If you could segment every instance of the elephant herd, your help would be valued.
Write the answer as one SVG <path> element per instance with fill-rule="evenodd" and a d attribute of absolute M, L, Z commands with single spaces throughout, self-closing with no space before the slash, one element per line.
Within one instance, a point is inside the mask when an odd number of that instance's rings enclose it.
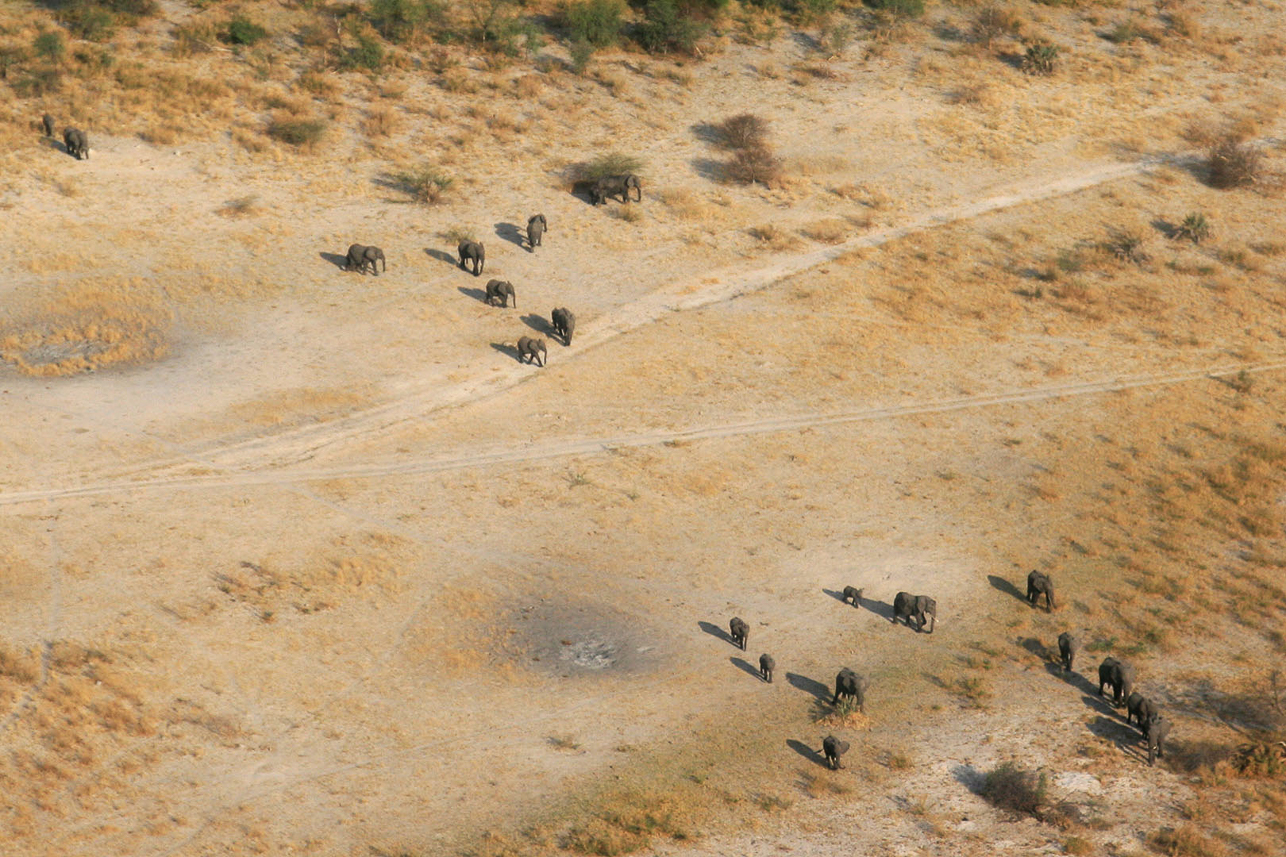
<path fill-rule="evenodd" d="M 343 270 L 364 273 L 368 270 L 375 276 L 388 268 L 382 248 L 355 243 L 349 247 L 342 266 Z M 459 269 L 471 272 L 476 278 L 484 272 L 486 259 L 485 248 L 481 242 L 466 239 L 459 242 L 457 249 Z M 485 284 L 483 301 L 488 305 L 502 308 L 517 307 L 516 289 L 511 282 L 492 278 Z M 516 349 L 519 362 L 544 367 L 547 355 L 547 344 L 545 338 L 524 336 L 517 340 Z M 576 323 L 575 314 L 564 306 L 552 310 L 549 330 L 567 346 L 571 345 Z M 548 222 L 544 214 L 536 214 L 529 218 L 527 224 L 527 247 L 530 252 L 543 244 L 543 236 L 548 230 Z M 634 182 L 627 187 L 639 188 L 638 178 L 631 176 Z"/>
<path fill-rule="evenodd" d="M 1149 766 L 1163 754 L 1170 726 L 1155 703 L 1133 689 L 1136 678 L 1134 666 L 1108 656 L 1099 667 L 1099 695 L 1103 697 L 1105 688 L 1111 687 L 1113 707 L 1125 705 L 1127 712 L 1126 722 L 1137 724 L 1147 745 Z M 901 591 L 895 595 L 891 619 L 895 625 L 902 623 L 920 633 L 928 623 L 927 633 L 932 634 L 936 621 L 936 600 L 930 597 Z M 871 682 L 867 678 L 844 666 L 836 676 L 830 705 L 837 706 L 847 700 L 859 711 L 865 713 L 865 698 Z M 1035 608 L 1043 597 L 1046 610 L 1052 612 L 1056 607 L 1053 581 L 1048 574 L 1033 570 L 1027 578 L 1026 601 Z M 1073 672 L 1075 658 L 1080 649 L 1080 638 L 1069 630 L 1058 636 L 1059 662 L 1064 672 Z M 829 734 L 823 741 L 822 752 L 827 767 L 833 770 L 842 769 L 841 758 L 849 749 L 849 743 Z M 743 651 L 747 650 L 750 626 L 742 617 L 733 617 L 729 623 L 729 637 L 732 643 Z M 759 678 L 766 683 L 772 683 L 776 662 L 772 655 L 765 653 L 759 657 Z M 863 606 L 864 590 L 846 585 L 839 596 L 842 602 L 859 608 Z"/>
<path fill-rule="evenodd" d="M 88 159 L 89 155 L 88 138 L 84 131 L 73 127 L 66 127 L 63 133 L 64 146 L 68 154 L 78 159 Z M 49 138 L 55 138 L 56 119 L 51 115 L 47 113 L 42 116 L 41 123 L 45 136 Z"/>

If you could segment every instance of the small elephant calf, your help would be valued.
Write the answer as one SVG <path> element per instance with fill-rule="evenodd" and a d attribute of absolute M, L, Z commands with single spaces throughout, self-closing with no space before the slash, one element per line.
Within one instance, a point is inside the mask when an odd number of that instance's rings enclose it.
<path fill-rule="evenodd" d="M 749 632 L 749 625 L 745 621 L 738 617 L 734 617 L 729 624 L 733 644 L 746 651 Z"/>
<path fill-rule="evenodd" d="M 555 308 L 551 314 L 553 331 L 562 338 L 566 346 L 570 346 L 576 323 L 575 315 L 568 308 Z"/>
<path fill-rule="evenodd" d="M 1151 700 L 1145 697 L 1141 693 L 1135 692 L 1130 694 L 1126 702 L 1127 716 L 1127 725 L 1133 720 L 1140 728 L 1146 740 L 1149 732 L 1149 723 L 1152 717 L 1160 715 L 1160 710 Z"/>
<path fill-rule="evenodd" d="M 493 278 L 485 285 L 485 302 L 490 305 L 508 308 L 510 301 L 516 309 L 516 294 L 512 283 Z"/>
<path fill-rule="evenodd" d="M 46 137 L 54 138 L 55 128 L 55 119 L 51 114 L 45 113 L 42 119 L 42 123 L 44 131 Z"/>
<path fill-rule="evenodd" d="M 770 655 L 765 653 L 761 655 L 759 661 L 761 678 L 768 683 L 773 683 L 773 673 L 775 669 L 775 659 Z"/>
<path fill-rule="evenodd" d="M 849 743 L 841 740 L 832 735 L 828 735 L 823 742 L 823 752 L 825 756 L 828 767 L 832 770 L 836 770 L 843 767 L 840 761 L 840 757 L 850 749 Z"/>
<path fill-rule="evenodd" d="M 542 245 L 542 239 L 543 233 L 548 229 L 546 217 L 542 214 L 536 214 L 529 219 L 527 226 L 528 247 L 529 251 L 534 252 L 534 247 Z"/>
<path fill-rule="evenodd" d="M 1058 642 L 1060 657 L 1064 671 L 1072 671 L 1073 667 L 1074 658 L 1080 647 L 1080 642 L 1078 637 L 1070 632 L 1062 632 L 1058 638 Z"/>
<path fill-rule="evenodd" d="M 520 362 L 528 362 L 544 367 L 547 353 L 547 347 L 544 339 L 524 336 L 517 341 L 518 358 Z"/>
<path fill-rule="evenodd" d="M 384 253 L 379 247 L 356 244 L 352 244 L 348 249 L 346 256 L 345 270 L 355 270 L 364 274 L 368 265 L 375 276 L 379 274 L 379 263 L 383 263 L 383 269 L 387 271 L 387 265 Z"/>
<path fill-rule="evenodd" d="M 850 603 L 855 607 L 860 607 L 861 602 L 863 595 L 863 590 L 852 586 L 845 586 L 842 593 L 842 601 L 845 603 Z"/>
<path fill-rule="evenodd" d="M 1164 757 L 1164 745 L 1170 730 L 1170 722 L 1159 714 L 1155 714 L 1149 720 L 1146 726 L 1145 732 L 1147 736 L 1148 748 L 1148 761 L 1150 766 L 1154 764 L 1155 757 Z"/>

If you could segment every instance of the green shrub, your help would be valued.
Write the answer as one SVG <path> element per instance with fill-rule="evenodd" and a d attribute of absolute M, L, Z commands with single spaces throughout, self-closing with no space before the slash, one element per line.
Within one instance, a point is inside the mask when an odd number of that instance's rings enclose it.
<path fill-rule="evenodd" d="M 574 181 L 592 182 L 602 178 L 619 175 L 632 174 L 640 172 L 643 166 L 643 161 L 636 157 L 614 152 L 602 155 L 588 162 L 575 165 L 571 172 L 571 176 Z"/>
<path fill-rule="evenodd" d="M 237 15 L 232 18 L 226 27 L 219 35 L 219 40 L 229 44 L 250 46 L 267 37 L 268 33 L 264 28 L 243 15 Z"/>
<path fill-rule="evenodd" d="M 1056 45 L 1046 42 L 1039 42 L 1029 45 L 1026 49 L 1022 64 L 1023 70 L 1030 74 L 1050 75 L 1055 71 L 1060 52 Z"/>
<path fill-rule="evenodd" d="M 66 44 L 61 34 L 54 30 L 42 32 L 35 37 L 32 44 L 33 50 L 37 56 L 52 62 L 60 62 L 66 54 Z"/>
<path fill-rule="evenodd" d="M 624 0 L 574 0 L 565 9 L 563 15 L 566 28 L 573 43 L 583 42 L 597 48 L 609 47 L 617 43 L 622 30 L 625 7 Z"/>
<path fill-rule="evenodd" d="M 1208 219 L 1203 212 L 1193 212 L 1188 214 L 1180 224 L 1174 230 L 1172 237 L 1176 239 L 1186 239 L 1198 244 L 1209 236 L 1211 229 Z"/>
<path fill-rule="evenodd" d="M 1022 769 L 1011 762 L 1005 762 L 986 774 L 981 791 L 982 796 L 995 806 L 1014 813 L 1039 816 L 1047 801 L 1047 784 L 1045 775 Z"/>
<path fill-rule="evenodd" d="M 573 72 L 578 75 L 583 75 L 587 69 L 590 61 L 594 53 L 594 47 L 589 42 L 583 41 L 576 41 L 570 46 L 569 51 L 570 59 Z"/>
<path fill-rule="evenodd" d="M 118 24 L 135 25 L 139 19 L 157 14 L 158 8 L 155 0 L 49 0 L 49 5 L 54 6 L 56 19 L 61 23 L 76 37 L 93 41 L 101 41 L 111 36 Z"/>
<path fill-rule="evenodd" d="M 339 62 L 340 68 L 346 70 L 362 68 L 372 71 L 378 71 L 382 68 L 385 58 L 385 47 L 376 39 L 367 35 L 358 35 L 356 39 L 357 45 L 346 49 Z"/>
<path fill-rule="evenodd" d="M 431 165 L 424 165 L 413 170 L 396 174 L 395 178 L 405 191 L 418 201 L 427 204 L 433 204 L 441 200 L 442 196 L 449 188 L 453 182 L 452 178 Z"/>
<path fill-rule="evenodd" d="M 275 139 L 293 146 L 301 147 L 314 145 L 322 139 L 326 131 L 326 122 L 319 120 L 293 119 L 274 119 L 268 127 L 268 134 Z"/>
<path fill-rule="evenodd" d="M 647 51 L 653 53 L 693 53 L 697 42 L 703 34 L 704 26 L 682 14 L 676 0 L 649 0 L 644 11 L 644 20 L 638 25 L 636 34 L 639 44 Z"/>
<path fill-rule="evenodd" d="M 418 41 L 431 28 L 444 26 L 446 19 L 446 4 L 437 0 L 372 0 L 367 17 L 377 31 L 392 42 L 403 44 Z"/>
<path fill-rule="evenodd" d="M 864 0 L 865 4 L 871 8 L 888 12 L 903 17 L 919 17 L 923 15 L 925 8 L 925 0 Z"/>
<path fill-rule="evenodd" d="M 19 97 L 28 98 L 38 97 L 59 91 L 62 86 L 62 73 L 56 68 L 40 68 L 28 72 L 21 77 L 11 82 L 11 87 Z"/>

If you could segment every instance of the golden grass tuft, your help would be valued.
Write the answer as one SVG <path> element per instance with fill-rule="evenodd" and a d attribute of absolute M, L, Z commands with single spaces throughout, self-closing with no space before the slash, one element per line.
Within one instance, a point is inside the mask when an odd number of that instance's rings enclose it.
<path fill-rule="evenodd" d="M 384 138 L 394 135 L 401 129 L 402 123 L 401 114 L 396 108 L 388 106 L 379 106 L 368 111 L 363 124 L 366 132 L 372 138 Z"/>
<path fill-rule="evenodd" d="M 850 236 L 853 230 L 852 225 L 843 220 L 836 218 L 826 218 L 809 224 L 802 229 L 802 233 L 807 237 L 820 243 L 829 244 L 839 244 Z"/>

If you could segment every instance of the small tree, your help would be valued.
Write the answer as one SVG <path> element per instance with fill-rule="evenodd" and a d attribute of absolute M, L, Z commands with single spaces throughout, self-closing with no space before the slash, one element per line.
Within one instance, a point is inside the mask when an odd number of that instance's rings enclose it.
<path fill-rule="evenodd" d="M 616 44 L 622 31 L 625 8 L 624 0 L 574 0 L 566 8 L 563 14 L 565 24 L 572 42 L 584 42 L 596 48 L 609 47 Z"/>
<path fill-rule="evenodd" d="M 35 37 L 32 44 L 33 50 L 37 56 L 55 63 L 59 62 L 64 58 L 66 51 L 66 44 L 61 34 L 55 30 L 49 30 L 41 33 Z"/>
<path fill-rule="evenodd" d="M 732 150 L 764 146 L 768 128 L 767 120 L 750 113 L 743 113 L 729 118 L 715 126 L 720 145 L 724 148 Z"/>
<path fill-rule="evenodd" d="M 1261 170 L 1261 156 L 1259 151 L 1243 140 L 1240 134 L 1232 132 L 1225 134 L 1211 145 L 1207 153 L 1208 183 L 1217 188 L 1232 188 L 1253 184 L 1258 180 Z"/>
<path fill-rule="evenodd" d="M 681 13 L 677 0 L 649 0 L 644 11 L 644 21 L 638 25 L 637 36 L 640 45 L 646 50 L 653 53 L 677 52 L 690 54 L 694 52 L 696 44 L 705 30 L 700 24 Z"/>
<path fill-rule="evenodd" d="M 982 796 L 997 807 L 1018 814 L 1039 816 L 1047 804 L 1047 784 L 1045 775 L 1022 769 L 1011 762 L 1005 762 L 986 774 L 981 791 Z"/>
<path fill-rule="evenodd" d="M 985 44 L 986 48 L 990 50 L 995 39 L 1003 37 L 1020 37 L 1023 29 L 1023 22 L 1021 17 L 1011 9 L 994 5 L 985 7 L 975 15 L 972 25 L 972 33 L 974 40 Z"/>

